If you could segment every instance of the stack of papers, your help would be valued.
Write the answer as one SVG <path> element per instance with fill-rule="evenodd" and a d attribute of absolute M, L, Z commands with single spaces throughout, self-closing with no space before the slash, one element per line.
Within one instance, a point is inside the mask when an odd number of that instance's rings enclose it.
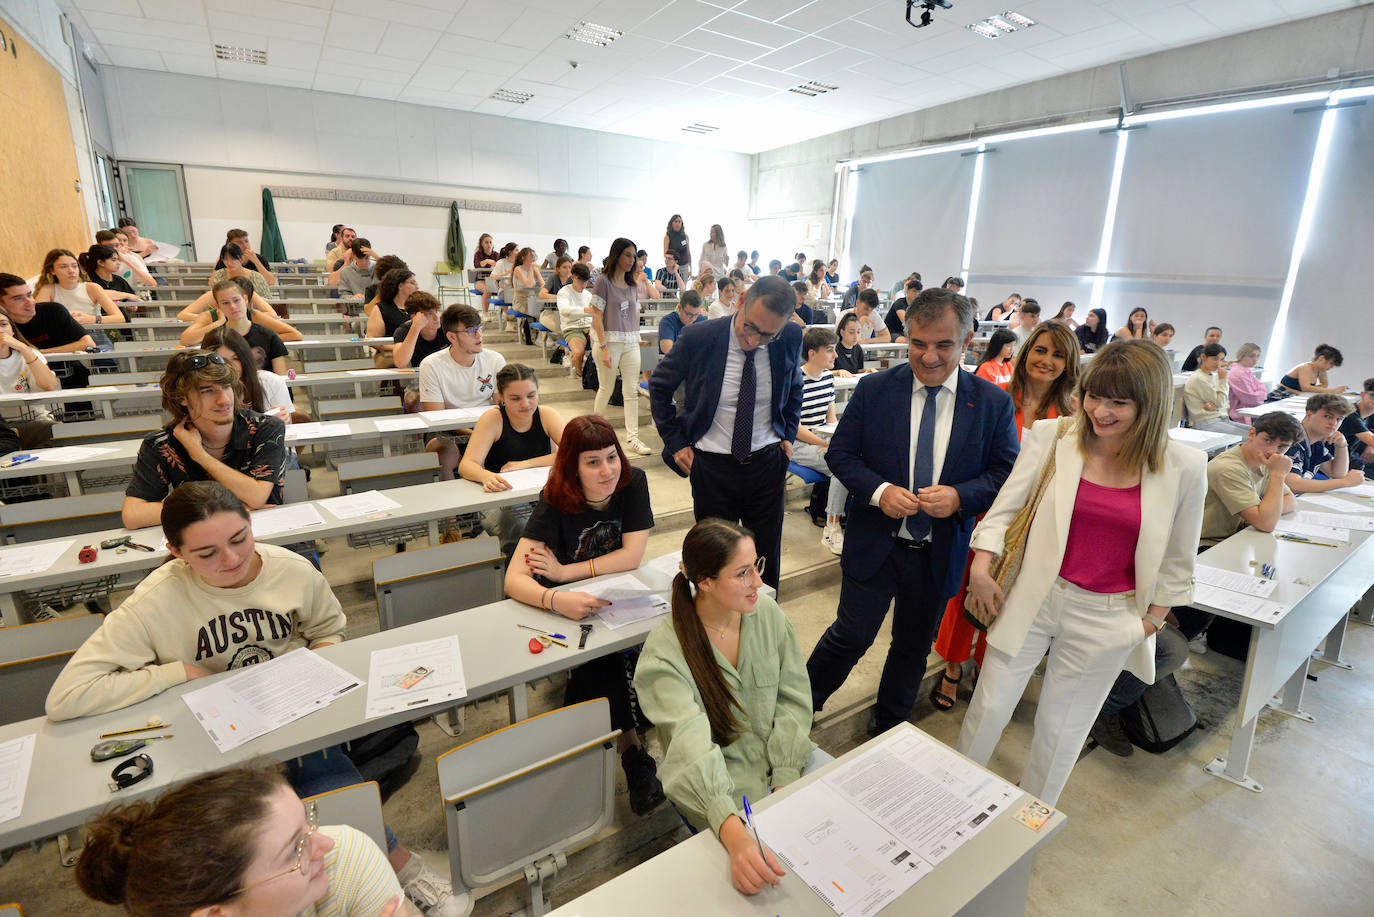
<path fill-rule="evenodd" d="M 0 744 L 0 822 L 15 818 L 21 814 L 37 735 L 29 734 Z"/>
<path fill-rule="evenodd" d="M 501 477 L 508 482 L 513 490 L 531 489 L 536 490 L 542 489 L 547 480 L 551 468 L 547 466 L 543 466 L 499 473 Z"/>
<path fill-rule="evenodd" d="M 206 687 L 184 694 L 182 699 L 220 751 L 226 752 L 327 706 L 349 692 L 361 686 L 361 682 L 343 669 L 314 652 L 302 647 L 270 661 L 248 666 Z"/>
<path fill-rule="evenodd" d="M 334 436 L 349 436 L 351 429 L 347 423 L 332 423 L 308 422 L 288 425 L 286 429 L 286 441 L 291 442 L 304 439 L 320 438 Z"/>
<path fill-rule="evenodd" d="M 428 425 L 423 418 L 415 415 L 408 415 L 399 417 L 374 418 L 373 422 L 378 430 L 384 432 L 410 430 L 414 429 L 421 430 L 427 429 Z"/>
<path fill-rule="evenodd" d="M 1307 511 L 1299 511 L 1292 517 L 1292 521 L 1302 524 L 1334 529 L 1374 532 L 1374 518 L 1338 513 L 1331 513 Z"/>
<path fill-rule="evenodd" d="M 612 603 L 599 609 L 594 615 L 611 629 L 618 629 L 636 622 L 660 616 L 671 611 L 669 603 L 656 591 L 651 589 L 631 574 L 622 574 L 593 582 L 573 584 L 577 591 L 587 592 Z"/>
<path fill-rule="evenodd" d="M 0 549 L 0 577 L 5 576 L 40 573 L 50 568 L 75 542 L 70 540 L 58 542 L 43 542 Z"/>
<path fill-rule="evenodd" d="M 1290 518 L 1281 518 L 1274 530 L 1274 534 L 1288 534 L 1326 544 L 1341 543 L 1346 543 L 1350 541 L 1349 530 L 1342 528 L 1335 528 L 1328 525 L 1319 525 L 1306 522 L 1298 521 L 1297 516 L 1303 514 L 1298 514 Z"/>
<path fill-rule="evenodd" d="M 1272 625 L 1288 613 L 1292 606 L 1269 600 L 1279 584 L 1273 580 L 1197 564 L 1194 573 L 1195 584 L 1193 603 Z"/>
<path fill-rule="evenodd" d="M 313 504 L 290 504 L 253 511 L 250 516 L 253 534 L 257 538 L 263 538 L 283 532 L 324 525 L 325 521 Z"/>
<path fill-rule="evenodd" d="M 1346 495 L 1350 495 L 1366 497 L 1374 497 L 1374 482 L 1370 482 L 1366 482 L 1350 487 L 1344 488 L 1340 488 L 1338 492 Z"/>
<path fill-rule="evenodd" d="M 470 423 L 475 423 L 481 415 L 488 408 L 456 408 L 431 411 L 425 411 L 419 412 L 419 416 L 423 418 L 429 423 L 459 422 Z"/>
<path fill-rule="evenodd" d="M 371 657 L 365 717 L 370 719 L 400 710 L 459 700 L 466 696 L 465 679 L 457 635 L 450 635 L 443 638 L 372 651 Z"/>
<path fill-rule="evenodd" d="M 1325 509 L 1346 513 L 1374 513 L 1374 504 L 1367 503 L 1363 504 L 1344 498 L 1328 494 L 1307 494 L 1302 497 L 1305 502 L 1321 506 Z"/>

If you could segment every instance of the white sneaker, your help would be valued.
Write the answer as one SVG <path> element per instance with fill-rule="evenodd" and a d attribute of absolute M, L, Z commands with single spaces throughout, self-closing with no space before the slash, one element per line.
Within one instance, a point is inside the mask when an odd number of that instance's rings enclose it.
<path fill-rule="evenodd" d="M 1190 652 L 1200 654 L 1208 653 L 1206 631 L 1191 639 L 1188 644 Z"/>
<path fill-rule="evenodd" d="M 842 554 L 844 535 L 844 531 L 838 522 L 827 522 L 823 530 L 821 541 L 824 546 L 837 556 Z"/>
<path fill-rule="evenodd" d="M 635 436 L 627 438 L 626 446 L 627 450 L 635 454 L 643 456 L 652 454 L 652 450 Z"/>
<path fill-rule="evenodd" d="M 417 906 L 426 917 L 465 917 L 472 911 L 472 902 L 468 892 L 455 893 L 451 884 L 432 868 L 417 854 L 412 853 L 411 858 L 397 874 L 406 897 Z"/>

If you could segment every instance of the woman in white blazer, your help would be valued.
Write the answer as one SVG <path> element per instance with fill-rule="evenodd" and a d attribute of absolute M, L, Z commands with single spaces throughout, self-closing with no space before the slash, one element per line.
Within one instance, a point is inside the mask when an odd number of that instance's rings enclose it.
<path fill-rule="evenodd" d="M 1068 420 L 1039 420 L 1024 439 L 1018 460 L 990 510 L 975 530 L 968 596 L 971 606 L 997 615 L 989 632 L 989 651 L 959 737 L 958 750 L 986 765 L 1035 667 L 1048 649 L 1049 658 L 1038 704 L 1032 748 L 1019 786 L 1051 805 L 1056 803 L 1102 703 L 1123 666 L 1148 683 L 1154 681 L 1154 637 L 1170 607 L 1191 600 L 1193 569 L 1206 490 L 1206 461 L 1203 452 L 1168 440 L 1172 399 L 1171 369 L 1164 351 L 1148 339 L 1107 344 L 1087 367 L 1078 384 L 1079 415 Z M 1056 466 L 1027 536 L 1023 566 L 1005 597 L 988 572 L 991 560 L 1003 551 L 1006 528 L 1031 495 L 1052 448 Z"/>

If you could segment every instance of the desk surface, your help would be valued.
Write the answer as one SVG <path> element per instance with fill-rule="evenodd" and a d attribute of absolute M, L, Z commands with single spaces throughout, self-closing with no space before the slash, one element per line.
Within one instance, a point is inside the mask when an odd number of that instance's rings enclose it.
<path fill-rule="evenodd" d="M 791 917 L 833 917 L 834 911 L 790 870 L 778 886 L 750 897 L 739 894 L 731 884 L 725 850 L 710 831 L 700 833 L 551 912 L 551 917 L 596 917 L 600 915 L 637 913 L 648 902 L 672 902 L 671 909 L 662 913 L 709 915 L 716 917 L 727 915 L 787 915 Z M 881 912 L 896 917 L 955 914 L 996 879 L 1050 839 L 1067 822 L 1064 813 L 1056 811 L 1037 832 L 1015 820 L 1013 814 L 1032 797 L 1024 793 L 997 818 Z M 762 811 L 785 796 L 866 751 L 879 740 L 874 739 L 763 800 L 755 807 Z M 895 728 L 915 730 L 906 722 Z"/>
<path fill-rule="evenodd" d="M 168 357 L 177 352 L 191 348 L 169 341 L 134 341 L 113 343 L 111 350 L 95 352 L 45 353 L 48 363 L 77 361 L 86 362 L 100 360 Z M 391 337 L 369 338 L 345 335 L 323 335 L 302 340 L 283 342 L 289 352 L 316 349 L 334 349 L 355 346 L 379 346 L 395 344 Z"/>

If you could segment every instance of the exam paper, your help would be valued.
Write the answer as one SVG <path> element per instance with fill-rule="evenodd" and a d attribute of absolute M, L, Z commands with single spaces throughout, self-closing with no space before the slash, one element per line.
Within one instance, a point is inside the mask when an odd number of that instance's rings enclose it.
<path fill-rule="evenodd" d="M 81 462 L 98 456 L 117 452 L 115 448 L 73 446 L 67 446 L 36 450 L 30 453 L 38 457 L 39 461 L 58 462 Z"/>
<path fill-rule="evenodd" d="M 0 548 L 0 577 L 27 574 L 39 573 L 47 570 L 70 548 L 74 541 L 69 540 L 57 542 L 44 542 Z"/>
<path fill-rule="evenodd" d="M 347 370 L 347 375 L 358 376 L 391 376 L 397 371 L 393 369 L 377 369 L 367 369 Z M 348 344 L 353 342 L 344 342 Z"/>
<path fill-rule="evenodd" d="M 1340 513 L 1329 513 L 1309 511 L 1298 511 L 1292 518 L 1296 523 L 1330 528 L 1370 532 L 1374 532 L 1374 518 L 1348 515 Z"/>
<path fill-rule="evenodd" d="M 36 737 L 33 733 L 0 743 L 0 822 L 18 817 L 22 811 Z"/>
<path fill-rule="evenodd" d="M 541 489 L 546 482 L 551 469 L 547 466 L 541 466 L 500 473 L 500 476 L 508 482 L 514 490 L 531 489 Z"/>
<path fill-rule="evenodd" d="M 351 674 L 314 652 L 302 647 L 263 663 L 247 666 L 210 685 L 183 695 L 182 699 L 220 751 L 225 752 L 314 712 L 361 685 Z"/>
<path fill-rule="evenodd" d="M 457 408 L 418 412 L 418 416 L 424 418 L 429 424 L 451 422 L 474 423 L 487 408 Z"/>
<path fill-rule="evenodd" d="M 570 587 L 605 599 L 612 603 L 597 610 L 594 615 L 611 629 L 618 629 L 636 622 L 660 616 L 669 612 L 671 607 L 658 591 L 650 588 L 631 574 L 622 574 L 590 583 L 578 583 Z"/>
<path fill-rule="evenodd" d="M 1339 488 L 1338 490 L 1341 494 L 1368 497 L 1374 497 L 1374 482 L 1369 482 L 1365 482 L 1354 486 L 1343 488 Z"/>
<path fill-rule="evenodd" d="M 1305 502 L 1318 505 L 1328 510 L 1346 513 L 1374 513 L 1374 504 L 1368 503 L 1363 504 L 1347 499 L 1327 494 L 1306 494 L 1302 496 Z"/>
<path fill-rule="evenodd" d="M 256 510 L 250 514 L 251 525 L 254 537 L 263 538 L 283 532 L 324 525 L 325 521 L 316 508 L 307 502 L 303 504 L 290 504 Z"/>
<path fill-rule="evenodd" d="M 340 519 L 347 519 L 387 513 L 400 508 L 400 504 L 391 498 L 380 492 L 373 490 L 358 493 L 318 500 L 314 504 L 328 510 L 331 514 Z"/>
<path fill-rule="evenodd" d="M 1277 587 L 1277 581 L 1242 573 L 1238 573 L 1204 565 L 1198 563 L 1195 567 L 1194 578 L 1196 583 L 1205 584 L 1219 588 L 1263 598 L 1269 597 Z"/>
<path fill-rule="evenodd" d="M 1290 518 L 1281 518 L 1274 530 L 1274 534 L 1290 534 L 1325 542 L 1333 542 L 1348 543 L 1350 539 L 1348 530 L 1297 521 L 1296 517 Z"/>
<path fill-rule="evenodd" d="M 376 650 L 371 655 L 365 717 L 369 719 L 407 708 L 433 704 L 448 700 L 457 701 L 466 696 L 465 678 L 457 635 L 450 635 L 439 639 Z M 429 673 L 417 681 L 413 681 L 416 670 L 420 666 L 430 669 Z"/>
<path fill-rule="evenodd" d="M 1182 442 L 1202 443 L 1212 440 L 1214 434 L 1189 428 L 1173 427 L 1168 430 L 1169 437 L 1175 441 Z"/>
<path fill-rule="evenodd" d="M 1290 610 L 1291 606 L 1260 597 L 1247 595 L 1198 581 L 1194 586 L 1193 604 L 1225 611 L 1260 622 L 1275 624 Z"/>
<path fill-rule="evenodd" d="M 424 419 L 415 415 L 408 415 L 399 417 L 374 418 L 373 421 L 377 429 L 384 432 L 418 429 L 427 429 L 428 425 Z"/>
<path fill-rule="evenodd" d="M 680 549 L 658 557 L 642 565 L 645 569 L 653 571 L 667 577 L 670 581 L 680 572 L 681 554 Z"/>
<path fill-rule="evenodd" d="M 337 423 L 307 422 L 305 423 L 294 423 L 287 426 L 286 431 L 286 442 L 293 442 L 298 440 L 338 436 L 347 437 L 352 431 L 347 423 Z"/>

